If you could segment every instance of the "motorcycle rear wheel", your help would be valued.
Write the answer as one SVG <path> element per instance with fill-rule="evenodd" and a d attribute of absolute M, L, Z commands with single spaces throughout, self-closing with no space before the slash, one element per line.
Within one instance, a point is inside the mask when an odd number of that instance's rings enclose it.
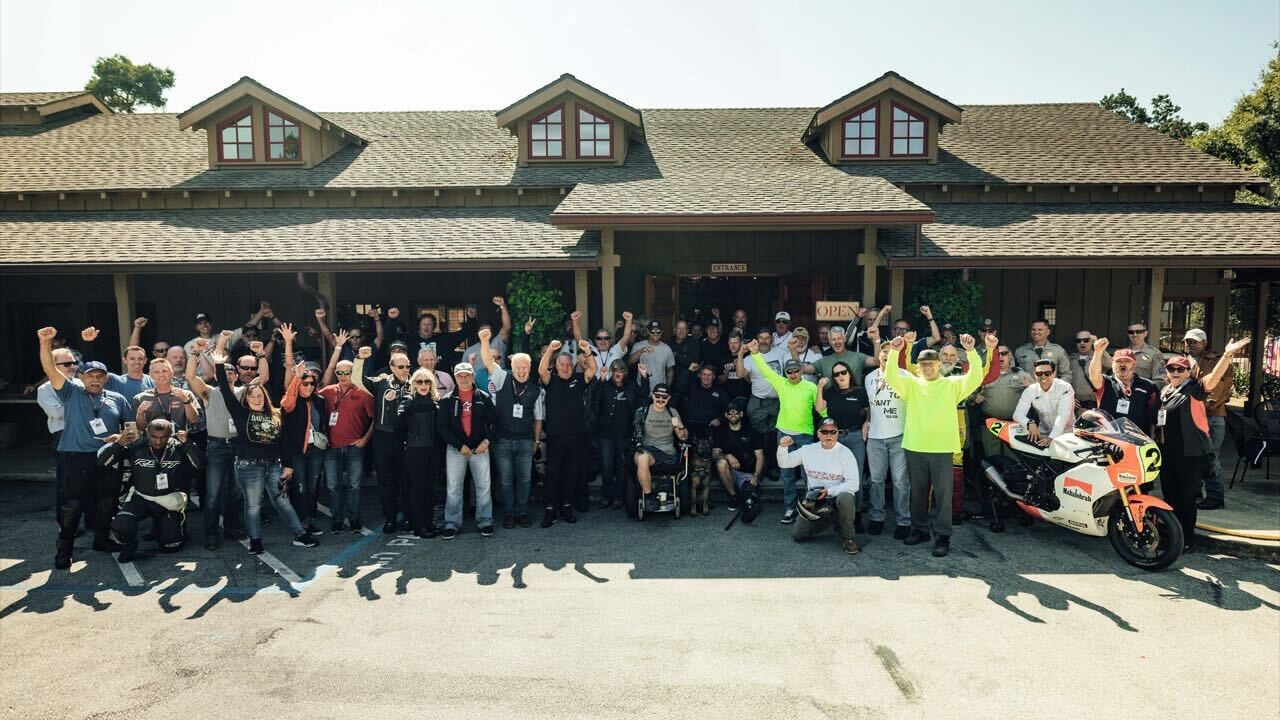
<path fill-rule="evenodd" d="M 1143 531 L 1139 534 L 1132 526 L 1124 507 L 1118 504 L 1113 509 L 1108 521 L 1108 537 L 1114 550 L 1123 559 L 1132 566 L 1151 571 L 1164 569 L 1176 561 L 1182 553 L 1184 543 L 1183 530 L 1176 516 L 1169 510 L 1153 507 L 1146 507 L 1143 519 Z"/>

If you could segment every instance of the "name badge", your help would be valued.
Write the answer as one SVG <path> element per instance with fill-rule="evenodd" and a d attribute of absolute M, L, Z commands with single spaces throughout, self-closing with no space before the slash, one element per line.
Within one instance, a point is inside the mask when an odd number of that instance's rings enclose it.
<path fill-rule="evenodd" d="M 155 478 L 155 483 L 157 490 L 167 490 L 169 486 L 167 475 L 167 473 L 156 473 Z"/>
<path fill-rule="evenodd" d="M 1116 412 L 1119 414 L 1127 414 L 1130 408 L 1130 399 L 1126 398 L 1120 398 L 1116 404 Z"/>
<path fill-rule="evenodd" d="M 105 422 L 100 418 L 93 418 L 89 423 L 90 427 L 93 431 L 95 435 L 102 435 L 107 433 L 107 427 Z"/>
<path fill-rule="evenodd" d="M 1167 418 L 1167 410 L 1162 408 L 1158 411 L 1157 415 L 1156 426 L 1165 426 Z"/>
<path fill-rule="evenodd" d="M 337 424 L 339 415 L 338 411 L 334 411 L 330 413 L 328 425 L 331 427 L 335 427 Z"/>
<path fill-rule="evenodd" d="M 233 418 L 228 418 L 227 422 L 228 426 L 228 430 L 229 434 L 233 435 L 237 434 L 237 429 Z"/>
<path fill-rule="evenodd" d="M 523 413 L 524 409 L 522 405 L 518 404 L 514 404 L 512 408 L 512 417 L 518 419 L 523 418 Z"/>

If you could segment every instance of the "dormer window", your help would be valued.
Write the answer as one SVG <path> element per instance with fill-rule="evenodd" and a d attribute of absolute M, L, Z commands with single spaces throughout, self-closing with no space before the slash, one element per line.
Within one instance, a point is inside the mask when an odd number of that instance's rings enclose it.
<path fill-rule="evenodd" d="M 247 108 L 243 113 L 228 121 L 218 125 L 219 151 L 219 158 L 223 161 L 252 161 L 254 158 L 252 112 Z"/>
<path fill-rule="evenodd" d="M 267 161 L 297 161 L 302 159 L 301 150 L 301 132 L 299 124 L 292 119 L 269 109 L 265 110 L 267 134 Z"/>
<path fill-rule="evenodd" d="M 530 147 L 529 156 L 536 159 L 563 159 L 565 154 L 564 149 L 564 132 L 563 106 L 554 109 L 530 121 L 529 126 Z"/>
<path fill-rule="evenodd" d="M 878 107 L 875 103 L 844 119 L 843 124 L 843 146 L 842 153 L 843 157 L 872 157 L 878 155 Z"/>
<path fill-rule="evenodd" d="M 926 140 L 927 122 L 925 118 L 914 114 L 895 103 L 892 107 L 892 156 L 923 156 L 927 154 Z"/>
<path fill-rule="evenodd" d="M 602 158 L 611 158 L 613 154 L 612 149 L 612 124 L 610 120 L 579 105 L 578 112 L 578 156 L 585 159 Z"/>

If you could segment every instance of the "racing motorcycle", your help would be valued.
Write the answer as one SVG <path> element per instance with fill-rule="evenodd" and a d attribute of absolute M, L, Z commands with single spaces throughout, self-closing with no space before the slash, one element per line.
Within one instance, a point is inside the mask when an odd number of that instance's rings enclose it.
<path fill-rule="evenodd" d="M 1063 434 L 1044 445 L 1031 441 L 1025 428 L 1010 420 L 988 419 L 985 426 L 1012 450 L 1012 456 L 989 456 L 982 464 L 992 511 L 991 531 L 1004 532 L 999 505 L 1014 505 L 1023 512 L 1026 525 L 1035 517 L 1089 536 L 1107 536 L 1115 552 L 1132 566 L 1151 571 L 1165 568 L 1179 559 L 1184 547 L 1183 530 L 1170 505 L 1146 492 L 1159 476 L 1162 455 L 1156 443 L 1127 418 L 1114 418 L 1100 409 L 1082 412 L 1071 434 Z"/>

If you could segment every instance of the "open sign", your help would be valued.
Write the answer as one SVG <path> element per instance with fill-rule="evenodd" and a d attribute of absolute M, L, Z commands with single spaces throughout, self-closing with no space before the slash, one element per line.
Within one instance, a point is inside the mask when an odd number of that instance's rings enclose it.
<path fill-rule="evenodd" d="M 837 321 L 847 322 L 854 319 L 860 306 L 860 302 L 852 301 L 816 301 L 815 306 L 815 320 L 828 322 Z"/>

